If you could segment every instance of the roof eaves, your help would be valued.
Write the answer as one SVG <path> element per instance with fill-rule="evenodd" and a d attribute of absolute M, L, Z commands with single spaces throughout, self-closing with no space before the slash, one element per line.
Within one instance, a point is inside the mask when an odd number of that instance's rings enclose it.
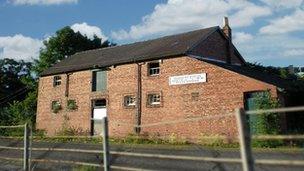
<path fill-rule="evenodd" d="M 114 64 L 108 65 L 98 65 L 98 67 L 97 68 L 93 66 L 91 67 L 79 69 L 76 69 L 68 71 L 56 71 L 49 73 L 43 73 L 39 76 L 41 77 L 44 77 L 53 75 L 62 74 L 71 73 L 80 71 L 84 71 L 94 69 L 101 68 L 105 68 L 113 66 L 118 66 L 122 65 L 129 64 L 137 63 L 150 61 L 162 59 L 166 59 L 180 57 L 186 55 L 185 53 L 181 53 L 177 54 L 156 56 L 152 58 L 146 59 L 139 58 L 135 58 L 131 61 L 126 62 L 122 62 Z"/>
<path fill-rule="evenodd" d="M 290 89 L 290 82 L 275 75 L 269 73 L 265 73 L 260 71 L 249 68 L 246 68 L 246 66 L 229 65 L 225 63 L 221 63 L 219 62 L 201 59 L 198 59 L 210 64 L 215 65 L 224 69 L 230 70 L 230 71 L 238 73 L 251 78 L 267 83 L 275 86 L 279 88 Z"/>

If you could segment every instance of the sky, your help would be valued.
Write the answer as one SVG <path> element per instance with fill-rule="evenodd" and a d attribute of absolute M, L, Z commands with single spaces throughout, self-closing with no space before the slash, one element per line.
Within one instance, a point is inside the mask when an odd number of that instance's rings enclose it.
<path fill-rule="evenodd" d="M 224 16 L 228 16 L 231 29 L 232 27 L 233 42 L 247 62 L 258 62 L 263 65 L 280 66 L 286 66 L 290 65 L 299 66 L 304 66 L 304 0 L 0 0 L 0 59 L 7 58 L 12 58 L 18 60 L 22 59 L 28 61 L 38 58 L 40 49 L 43 48 L 43 41 L 54 35 L 56 31 L 66 26 L 70 26 L 75 31 L 92 38 L 94 34 L 103 39 L 120 44 L 130 43 L 193 30 L 215 26 L 222 26 L 222 21 Z"/>

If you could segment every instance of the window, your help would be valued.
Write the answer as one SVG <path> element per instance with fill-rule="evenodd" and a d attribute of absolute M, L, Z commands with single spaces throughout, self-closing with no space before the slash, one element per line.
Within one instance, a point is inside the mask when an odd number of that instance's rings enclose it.
<path fill-rule="evenodd" d="M 106 107 L 106 99 L 97 99 L 99 100 L 94 100 L 94 104 L 93 102 L 94 108 L 102 108 Z"/>
<path fill-rule="evenodd" d="M 160 105 L 161 103 L 161 95 L 158 93 L 154 93 L 156 94 L 148 94 L 148 105 L 154 106 L 155 105 Z"/>
<path fill-rule="evenodd" d="M 106 71 L 93 71 L 92 86 L 92 91 L 102 91 L 106 90 L 107 84 L 107 75 Z"/>
<path fill-rule="evenodd" d="M 55 87 L 61 85 L 61 76 L 54 76 L 53 79 L 53 86 Z"/>
<path fill-rule="evenodd" d="M 160 71 L 160 63 L 158 62 L 150 62 L 152 63 L 148 63 L 148 75 L 152 76 L 157 75 L 159 75 Z"/>
<path fill-rule="evenodd" d="M 196 101 L 198 101 L 199 97 L 199 92 L 192 92 L 191 95 L 191 100 Z"/>
<path fill-rule="evenodd" d="M 59 113 L 57 112 L 61 109 L 61 105 L 59 101 L 52 101 L 51 106 L 51 108 L 54 113 Z"/>
<path fill-rule="evenodd" d="M 68 101 L 67 99 L 67 109 L 70 110 L 76 110 L 78 106 L 77 107 L 76 100 L 69 99 Z"/>
<path fill-rule="evenodd" d="M 136 103 L 136 97 L 131 95 L 126 95 L 128 96 L 124 96 L 124 106 L 127 107 L 135 107 Z"/>

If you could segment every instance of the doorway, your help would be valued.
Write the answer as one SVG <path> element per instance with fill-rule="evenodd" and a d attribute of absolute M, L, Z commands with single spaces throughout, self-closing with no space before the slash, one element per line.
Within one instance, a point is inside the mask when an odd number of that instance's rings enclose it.
<path fill-rule="evenodd" d="M 106 99 L 97 99 L 92 101 L 92 111 L 91 126 L 92 130 L 91 134 L 94 135 L 102 135 L 102 119 L 107 116 Z"/>
<path fill-rule="evenodd" d="M 244 107 L 246 111 L 251 110 L 257 110 L 260 108 L 257 105 L 258 97 L 259 97 L 265 93 L 267 91 L 254 91 L 252 92 L 246 92 L 244 95 L 245 98 L 244 103 Z M 257 134 L 257 127 L 256 125 L 258 121 L 258 115 L 249 115 L 248 117 L 247 115 L 250 125 L 250 130 L 252 134 Z"/>

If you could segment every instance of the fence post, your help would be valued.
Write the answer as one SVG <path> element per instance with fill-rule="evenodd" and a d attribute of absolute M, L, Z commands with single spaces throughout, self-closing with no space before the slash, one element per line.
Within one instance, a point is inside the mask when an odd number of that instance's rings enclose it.
<path fill-rule="evenodd" d="M 29 134 L 28 125 L 27 122 L 24 126 L 24 155 L 23 159 L 24 159 L 23 163 L 23 167 L 24 171 L 29 171 Z"/>
<path fill-rule="evenodd" d="M 102 119 L 103 125 L 103 157 L 104 171 L 108 171 L 110 170 L 109 157 L 109 150 L 108 129 L 108 122 L 107 117 L 105 117 Z"/>
<path fill-rule="evenodd" d="M 251 140 L 250 129 L 249 124 L 246 118 L 246 115 L 244 109 L 241 108 L 237 108 L 235 112 L 237 120 L 237 124 L 238 128 L 239 136 L 240 152 L 241 156 L 243 171 L 254 171 L 254 165 L 251 148 Z"/>

